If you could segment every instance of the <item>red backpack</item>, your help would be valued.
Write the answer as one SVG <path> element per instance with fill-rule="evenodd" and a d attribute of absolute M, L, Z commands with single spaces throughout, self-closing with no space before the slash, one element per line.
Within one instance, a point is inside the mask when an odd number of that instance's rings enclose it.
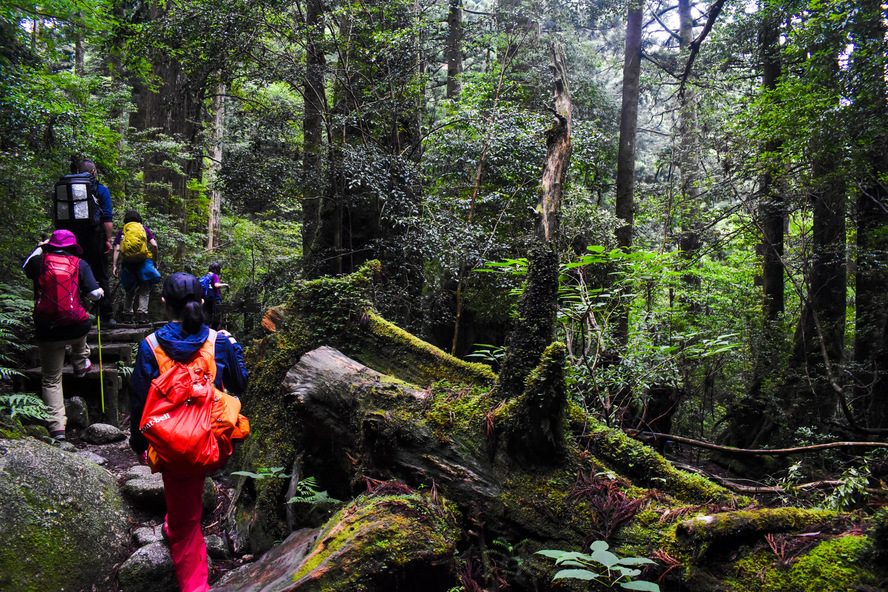
<path fill-rule="evenodd" d="M 214 383 L 216 374 L 215 351 L 216 331 L 210 329 L 208 337 L 199 350 L 185 363 L 173 360 L 163 351 L 154 332 L 146 338 L 156 357 L 160 374 L 151 383 L 142 416 L 140 429 L 149 442 L 148 456 L 149 464 L 154 472 L 165 469 L 192 475 L 201 475 L 221 468 L 233 452 L 233 441 L 246 438 L 249 434 L 249 421 L 241 414 L 239 400 L 216 389 Z"/>
<path fill-rule="evenodd" d="M 36 323 L 49 327 L 69 325 L 87 320 L 89 316 L 80 299 L 79 290 L 79 267 L 80 259 L 74 256 L 55 253 L 48 253 L 43 256 L 42 268 L 38 281 L 38 295 L 33 314 Z"/>

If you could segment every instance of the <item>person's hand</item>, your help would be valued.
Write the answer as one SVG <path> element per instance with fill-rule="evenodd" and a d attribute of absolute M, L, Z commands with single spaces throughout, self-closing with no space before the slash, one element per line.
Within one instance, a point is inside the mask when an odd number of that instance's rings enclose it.
<path fill-rule="evenodd" d="M 119 272 L 118 266 L 114 265 L 113 267 L 112 265 L 112 274 L 114 277 L 118 277 L 118 270 Z"/>
<path fill-rule="evenodd" d="M 147 450 L 138 455 L 139 464 L 144 465 L 148 465 L 148 454 Z"/>
<path fill-rule="evenodd" d="M 110 238 L 105 240 L 105 252 L 106 254 L 111 252 L 112 250 L 112 242 Z"/>

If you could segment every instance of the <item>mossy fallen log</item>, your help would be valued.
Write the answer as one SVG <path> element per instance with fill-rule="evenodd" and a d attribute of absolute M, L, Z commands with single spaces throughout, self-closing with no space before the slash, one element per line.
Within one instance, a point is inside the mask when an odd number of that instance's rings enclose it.
<path fill-rule="evenodd" d="M 243 449 L 240 468 L 285 467 L 294 478 L 240 481 L 229 514 L 230 537 L 241 549 L 261 553 L 290 535 L 285 502 L 298 476 L 312 476 L 335 497 L 348 501 L 360 493 L 368 480 L 396 481 L 415 489 L 434 491 L 450 501 L 461 516 L 463 570 L 471 562 L 481 587 L 492 586 L 496 560 L 491 559 L 496 541 L 519 545 L 523 566 L 507 576 L 514 591 L 547 589 L 551 567 L 532 554 L 541 548 L 579 550 L 591 539 L 606 539 L 618 554 L 659 558 L 662 589 L 760 590 L 748 572 L 738 568 L 742 560 L 760 552 L 766 533 L 780 536 L 798 533 L 797 524 L 777 521 L 761 530 L 751 526 L 744 545 L 731 539 L 697 540 L 680 530 L 679 523 L 700 515 L 718 515 L 743 509 L 758 511 L 751 499 L 738 496 L 700 476 L 680 471 L 647 446 L 601 424 L 564 398 L 561 349 L 554 343 L 526 379 L 522 396 L 506 401 L 491 391 L 493 375 L 456 360 L 405 333 L 380 329 L 389 325 L 375 314 L 365 291 L 372 273 L 301 283 L 276 332 L 251 351 L 255 365 L 251 390 L 243 400 L 255 431 Z M 863 564 L 868 561 L 862 551 L 842 561 Z M 320 523 L 298 515 L 295 526 L 316 526 Z M 724 553 L 700 552 L 715 546 L 731 551 Z"/>
<path fill-rule="evenodd" d="M 220 583 L 211 589 L 215 592 L 238 592 L 244 590 L 255 592 L 319 592 L 327 590 L 346 590 L 367 592 L 397 590 L 422 590 L 430 592 L 445 592 L 453 581 L 456 546 L 461 537 L 456 517 L 443 500 L 436 500 L 418 493 L 385 494 L 379 491 L 366 496 L 361 496 L 341 509 L 322 528 L 298 530 L 259 561 L 231 573 Z"/>
<path fill-rule="evenodd" d="M 712 541 L 727 538 L 744 537 L 754 534 L 764 534 L 778 532 L 798 532 L 813 526 L 826 525 L 836 519 L 836 512 L 828 510 L 789 508 L 763 508 L 759 509 L 729 512 L 700 516 L 684 521 L 677 525 L 676 532 L 679 539 L 696 542 Z"/>

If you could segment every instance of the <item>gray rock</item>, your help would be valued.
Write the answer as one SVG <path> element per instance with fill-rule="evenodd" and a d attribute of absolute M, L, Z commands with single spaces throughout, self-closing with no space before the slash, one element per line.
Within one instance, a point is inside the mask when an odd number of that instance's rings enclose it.
<path fill-rule="evenodd" d="M 175 575 L 175 569 L 167 545 L 162 542 L 155 542 L 140 548 L 121 565 L 119 572 L 120 592 L 178 592 L 178 586 Z M 208 557 L 208 567 L 212 569 L 212 562 Z"/>
<path fill-rule="evenodd" d="M 86 429 L 89 425 L 89 416 L 86 403 L 80 396 L 75 396 L 65 400 L 65 411 L 68 422 L 68 426 L 79 429 Z"/>
<path fill-rule="evenodd" d="M 30 438 L 0 441 L 0 542 L 0 590 L 15 590 L 21 592 L 90 589 L 97 579 L 97 574 L 113 573 L 114 567 L 123 557 L 121 553 L 128 541 L 129 516 L 114 477 L 106 470 L 79 456 Z"/>
<path fill-rule="evenodd" d="M 136 464 L 129 468 L 124 475 L 127 480 L 137 478 L 144 477 L 148 477 L 152 474 L 150 467 L 144 465 L 140 465 Z"/>
<path fill-rule="evenodd" d="M 208 477 L 205 481 L 202 499 L 202 509 L 204 514 L 212 513 L 216 508 L 218 496 L 216 485 L 212 479 Z"/>
<path fill-rule="evenodd" d="M 120 441 L 126 439 L 126 434 L 118 428 L 108 424 L 96 423 L 89 426 L 83 434 L 83 439 L 92 444 L 102 445 Z"/>
<path fill-rule="evenodd" d="M 107 459 L 95 453 L 88 451 L 78 451 L 77 454 L 95 464 L 100 465 L 104 465 L 107 461 Z"/>
<path fill-rule="evenodd" d="M 119 572 L 119 584 L 122 592 L 179 592 L 172 560 L 167 546 L 159 541 L 140 548 L 121 565 Z"/>
<path fill-rule="evenodd" d="M 158 525 L 140 527 L 133 532 L 133 541 L 136 546 L 141 547 L 154 543 L 163 542 L 162 524 L 156 524 Z"/>
<path fill-rule="evenodd" d="M 208 555 L 215 560 L 223 560 L 228 559 L 230 555 L 227 546 L 222 538 L 217 535 L 207 535 L 205 539 Z"/>
<path fill-rule="evenodd" d="M 150 469 L 144 467 L 147 471 L 140 470 L 136 472 L 135 467 L 126 474 L 136 475 L 127 481 L 122 488 L 123 495 L 133 503 L 140 507 L 150 511 L 165 512 L 166 508 L 162 477 L 161 473 L 150 474 Z M 218 496 L 216 486 L 212 479 L 206 478 L 202 498 L 202 509 L 205 514 L 212 513 L 216 508 Z"/>
<path fill-rule="evenodd" d="M 140 477 L 128 480 L 121 489 L 123 495 L 135 505 L 141 508 L 158 512 L 164 512 L 166 508 L 165 500 L 163 492 L 163 485 L 161 474 L 157 474 Z"/>
<path fill-rule="evenodd" d="M 53 445 L 63 451 L 70 453 L 77 453 L 77 449 L 71 442 L 64 440 L 60 441 L 56 441 Z"/>

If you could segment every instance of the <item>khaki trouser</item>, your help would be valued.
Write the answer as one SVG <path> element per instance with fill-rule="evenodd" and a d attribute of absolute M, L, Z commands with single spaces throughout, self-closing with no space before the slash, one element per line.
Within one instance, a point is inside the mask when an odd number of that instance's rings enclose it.
<path fill-rule="evenodd" d="M 144 281 L 138 283 L 137 287 L 131 291 L 125 291 L 124 304 L 123 313 L 128 316 L 132 314 L 133 310 L 133 301 L 136 300 L 136 312 L 147 315 L 149 297 L 151 286 L 150 282 Z"/>
<path fill-rule="evenodd" d="M 66 420 L 62 382 L 62 372 L 66 346 L 71 345 L 71 362 L 75 371 L 82 371 L 90 354 L 90 350 L 86 342 L 86 334 L 81 337 L 59 341 L 38 341 L 38 349 L 41 362 L 42 378 L 42 397 L 44 402 L 50 409 L 50 418 L 48 424 L 49 432 L 64 431 L 66 424 Z"/>

